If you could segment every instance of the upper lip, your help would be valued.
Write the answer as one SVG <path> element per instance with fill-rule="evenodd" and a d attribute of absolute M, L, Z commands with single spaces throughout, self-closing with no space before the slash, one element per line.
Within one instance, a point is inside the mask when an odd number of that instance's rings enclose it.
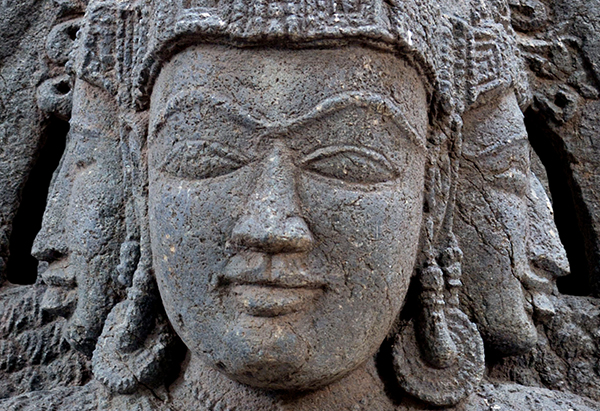
<path fill-rule="evenodd" d="M 67 287 L 75 286 L 75 275 L 67 257 L 50 263 L 44 262 L 40 262 L 38 269 L 39 274 L 47 285 Z"/>
<path fill-rule="evenodd" d="M 308 270 L 305 263 L 303 254 L 268 254 L 250 251 L 243 251 L 233 256 L 226 266 L 220 278 L 220 283 L 227 285 L 233 284 L 248 285 L 258 285 L 271 287 L 288 288 L 324 288 L 326 284 L 323 280 L 318 278 Z"/>

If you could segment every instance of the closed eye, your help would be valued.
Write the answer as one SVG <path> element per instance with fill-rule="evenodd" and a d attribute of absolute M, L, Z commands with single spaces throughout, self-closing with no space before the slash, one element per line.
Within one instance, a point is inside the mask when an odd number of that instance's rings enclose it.
<path fill-rule="evenodd" d="M 353 146 L 331 146 L 319 149 L 305 157 L 299 164 L 304 169 L 326 177 L 332 178 L 351 183 L 357 183 L 370 184 L 386 182 L 397 178 L 397 174 L 388 160 L 381 154 L 372 150 L 365 148 Z"/>
<path fill-rule="evenodd" d="M 248 159 L 242 154 L 220 143 L 202 140 L 177 142 L 160 167 L 161 171 L 169 174 L 175 177 L 179 177 L 189 179 L 201 179 L 212 178 L 228 174 L 240 168 L 248 163 Z"/>

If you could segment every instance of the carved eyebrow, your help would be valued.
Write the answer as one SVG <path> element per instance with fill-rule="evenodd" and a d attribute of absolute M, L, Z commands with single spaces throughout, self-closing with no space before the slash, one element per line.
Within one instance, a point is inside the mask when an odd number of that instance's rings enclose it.
<path fill-rule="evenodd" d="M 215 95 L 207 95 L 198 89 L 181 91 L 169 99 L 165 107 L 159 115 L 157 121 L 150 131 L 157 133 L 170 116 L 180 111 L 183 105 L 195 101 L 200 103 L 205 102 L 225 113 L 230 118 L 250 128 L 264 130 L 263 135 L 282 134 L 291 128 L 296 127 L 349 107 L 369 107 L 373 108 L 382 115 L 388 117 L 402 129 L 408 131 L 409 139 L 422 150 L 426 150 L 426 146 L 424 141 L 413 126 L 409 124 L 403 113 L 391 99 L 376 93 L 364 92 L 357 91 L 341 93 L 328 98 L 320 102 L 305 114 L 289 119 L 281 121 L 270 121 L 257 117 L 223 97 Z"/>
<path fill-rule="evenodd" d="M 388 98 L 376 93 L 362 92 L 356 91 L 337 94 L 318 103 L 315 107 L 305 114 L 291 119 L 279 122 L 269 122 L 267 126 L 269 133 L 278 132 L 284 132 L 291 128 L 302 125 L 312 120 L 317 119 L 349 107 L 369 107 L 373 108 L 380 114 L 388 117 L 402 129 L 408 131 L 409 139 L 418 147 L 423 150 L 427 149 L 425 143 L 413 126 L 408 123 L 403 113 L 393 101 Z"/>
<path fill-rule="evenodd" d="M 149 136 L 152 136 L 161 130 L 162 127 L 171 116 L 180 112 L 185 105 L 191 103 L 205 103 L 223 112 L 232 119 L 250 128 L 260 128 L 262 123 L 257 119 L 252 116 L 245 110 L 235 105 L 229 100 L 223 97 L 216 95 L 210 95 L 203 92 L 199 89 L 193 89 L 191 90 L 183 90 L 170 97 L 164 107 L 160 111 L 156 120 L 149 126 Z"/>

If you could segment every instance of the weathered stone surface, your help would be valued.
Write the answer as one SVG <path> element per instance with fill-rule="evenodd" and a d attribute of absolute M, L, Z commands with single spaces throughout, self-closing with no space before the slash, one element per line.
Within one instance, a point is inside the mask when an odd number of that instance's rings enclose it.
<path fill-rule="evenodd" d="M 35 97 L 37 86 L 47 75 L 48 68 L 43 61 L 45 38 L 51 24 L 42 12 L 53 10 L 49 2 L 31 1 L 27 2 L 17 2 L 4 6 L 0 18 L 0 39 L 2 39 L 0 49 L 0 109 L 1 172 L 0 182 L 2 195 L 0 199 L 0 280 L 4 280 L 12 221 L 18 208 L 21 191 L 41 143 L 42 125 L 42 117 L 37 108 Z"/>
<path fill-rule="evenodd" d="M 559 224 L 567 250 L 574 263 L 572 281 L 565 286 L 579 294 L 593 293 L 598 296 L 600 258 L 598 241 L 600 231 L 598 201 L 599 188 L 598 171 L 600 155 L 598 147 L 600 80 L 600 3 L 596 1 L 536 1 L 530 1 L 530 7 L 516 4 L 513 10 L 522 12 L 517 20 L 530 22 L 536 20 L 536 24 L 515 25 L 523 34 L 520 39 L 526 60 L 532 73 L 532 80 L 535 96 L 529 121 L 530 127 L 530 137 L 536 150 L 549 170 L 551 191 L 563 198 L 556 205 Z M 528 10 L 544 10 L 534 19 Z"/>
<path fill-rule="evenodd" d="M 357 0 L 344 1 L 180 0 L 99 0 L 54 2 L 17 2 L 0 17 L 0 52 L 2 120 L 0 221 L 5 235 L 0 240 L 0 274 L 5 270 L 12 225 L 20 228 L 28 197 L 25 182 L 35 181 L 49 129 L 70 120 L 65 151 L 51 181 L 42 224 L 31 251 L 40 264 L 35 285 L 17 285 L 13 270 L 0 287 L 0 410 L 422 410 L 479 410 L 600 409 L 600 316 L 598 294 L 598 164 L 600 35 L 598 2 L 495 0 L 458 2 Z"/>
<path fill-rule="evenodd" d="M 539 339 L 535 348 L 525 356 L 506 358 L 493 366 L 490 375 L 493 379 L 502 380 L 508 379 L 520 384 L 576 393 L 600 402 L 600 390 L 598 384 L 598 370 L 597 366 L 598 350 L 598 335 L 600 331 L 600 309 L 597 299 L 568 296 L 552 298 L 556 313 L 538 326 Z"/>
<path fill-rule="evenodd" d="M 78 386 L 86 383 L 91 377 L 89 362 L 84 356 L 73 350 L 63 338 L 64 320 L 47 314 L 41 305 L 46 286 L 30 287 L 9 286 L 2 288 L 0 298 L 0 317 L 1 321 L 0 338 L 0 377 L 2 381 L 0 398 L 6 398 L 32 391 L 46 390 L 68 386 Z"/>

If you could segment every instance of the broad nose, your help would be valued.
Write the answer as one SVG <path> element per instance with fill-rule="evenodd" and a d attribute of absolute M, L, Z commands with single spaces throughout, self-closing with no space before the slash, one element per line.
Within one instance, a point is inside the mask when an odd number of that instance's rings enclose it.
<path fill-rule="evenodd" d="M 43 216 L 42 226 L 35 238 L 31 251 L 31 255 L 39 261 L 43 261 L 52 262 L 59 259 L 68 253 L 66 242 L 64 236 L 64 226 L 63 226 L 65 203 L 63 192 L 55 187 L 53 187 L 47 203 L 46 209 Z"/>
<path fill-rule="evenodd" d="M 36 236 L 31 251 L 31 255 L 39 261 L 46 261 L 50 263 L 57 260 L 66 255 L 68 251 L 61 231 L 54 231 L 49 229 L 43 225 L 41 229 Z"/>
<path fill-rule="evenodd" d="M 307 223 L 301 215 L 299 200 L 297 194 L 293 167 L 287 148 L 280 142 L 275 142 L 273 149 L 264 163 L 263 169 L 254 189 L 246 205 L 246 211 L 233 228 L 231 242 L 238 246 L 268 253 L 299 252 L 306 252 L 312 248 L 314 240 Z"/>

